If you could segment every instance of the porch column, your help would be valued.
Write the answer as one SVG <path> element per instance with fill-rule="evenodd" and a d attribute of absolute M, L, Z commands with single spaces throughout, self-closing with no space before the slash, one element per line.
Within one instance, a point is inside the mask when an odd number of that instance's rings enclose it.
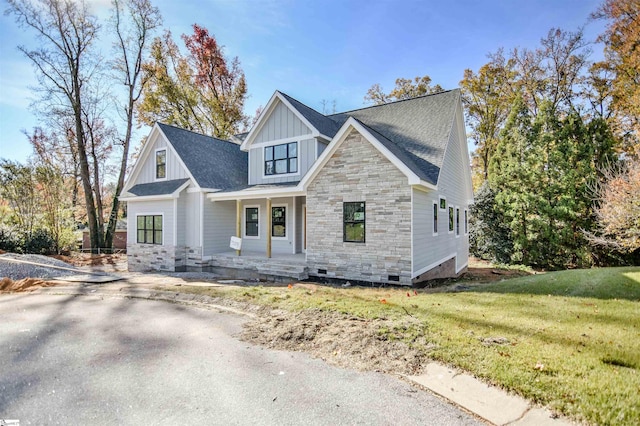
<path fill-rule="evenodd" d="M 240 199 L 236 200 L 236 237 L 241 238 L 241 217 L 242 203 Z M 239 256 L 241 255 L 241 250 L 236 250 L 236 255 Z"/>
<path fill-rule="evenodd" d="M 266 252 L 266 257 L 271 259 L 272 249 L 272 201 L 269 197 L 266 200 L 267 230 L 266 228 L 267 233 L 267 237 L 266 239 L 267 243 Z"/>

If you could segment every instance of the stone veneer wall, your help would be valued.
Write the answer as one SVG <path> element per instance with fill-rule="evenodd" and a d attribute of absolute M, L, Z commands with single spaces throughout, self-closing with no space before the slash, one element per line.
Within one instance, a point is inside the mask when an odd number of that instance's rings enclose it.
<path fill-rule="evenodd" d="M 153 271 L 151 270 L 164 271 L 182 271 L 186 270 L 187 261 L 186 250 L 185 246 L 171 246 L 147 244 L 127 244 L 127 251 L 128 270 L 134 272 Z"/>
<path fill-rule="evenodd" d="M 350 134 L 309 186 L 307 193 L 307 258 L 310 275 L 333 278 L 371 282 L 411 285 L 411 188 L 408 184 L 407 177 L 401 172 L 372 145 L 353 129 Z M 366 201 L 365 243 L 343 243 L 343 202 L 353 202 Z M 389 281 L 388 275 L 399 275 L 399 281 Z M 327 269 L 327 274 L 319 274 L 317 269 Z"/>

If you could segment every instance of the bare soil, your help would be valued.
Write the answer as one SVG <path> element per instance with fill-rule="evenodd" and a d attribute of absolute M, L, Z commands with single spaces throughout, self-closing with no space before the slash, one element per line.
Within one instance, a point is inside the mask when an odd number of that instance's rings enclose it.
<path fill-rule="evenodd" d="M 100 254 L 78 253 L 74 252 L 69 255 L 52 255 L 52 257 L 78 267 L 85 267 L 89 266 L 104 271 L 127 271 L 127 259 L 126 254 Z"/>
<path fill-rule="evenodd" d="M 35 278 L 25 278 L 20 280 L 14 281 L 5 277 L 0 279 L 0 293 L 4 293 L 25 292 L 34 290 L 41 287 L 47 287 L 55 285 L 54 283 Z"/>

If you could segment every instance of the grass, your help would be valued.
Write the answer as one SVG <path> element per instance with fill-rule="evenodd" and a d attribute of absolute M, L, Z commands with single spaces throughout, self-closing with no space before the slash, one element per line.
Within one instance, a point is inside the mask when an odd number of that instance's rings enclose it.
<path fill-rule="evenodd" d="M 344 288 L 296 286 L 292 288 L 274 287 L 228 288 L 195 288 L 179 287 L 180 291 L 190 291 L 231 298 L 293 311 L 314 308 L 367 318 L 385 318 L 398 321 L 403 341 L 414 345 L 425 339 L 415 339 L 422 334 L 428 343 L 436 348 L 429 353 L 432 358 L 464 369 L 490 382 L 579 420 L 594 424 L 636 425 L 640 422 L 640 268 L 607 268 L 556 272 L 519 278 L 474 287 L 468 292 L 431 294 L 404 289 Z M 402 330 L 400 325 L 408 314 L 419 320 L 422 326 Z M 397 339 L 398 328 L 379 331 Z"/>

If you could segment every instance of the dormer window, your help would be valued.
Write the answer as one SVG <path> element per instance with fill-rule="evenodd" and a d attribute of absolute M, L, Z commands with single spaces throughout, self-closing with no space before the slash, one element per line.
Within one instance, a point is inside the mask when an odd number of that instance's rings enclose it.
<path fill-rule="evenodd" d="M 156 179 L 165 179 L 166 177 L 166 150 L 165 149 L 156 151 Z"/>
<path fill-rule="evenodd" d="M 284 174 L 297 173 L 298 169 L 297 165 L 297 142 L 290 143 L 266 147 L 264 152 L 265 164 L 264 172 L 266 176 Z"/>

